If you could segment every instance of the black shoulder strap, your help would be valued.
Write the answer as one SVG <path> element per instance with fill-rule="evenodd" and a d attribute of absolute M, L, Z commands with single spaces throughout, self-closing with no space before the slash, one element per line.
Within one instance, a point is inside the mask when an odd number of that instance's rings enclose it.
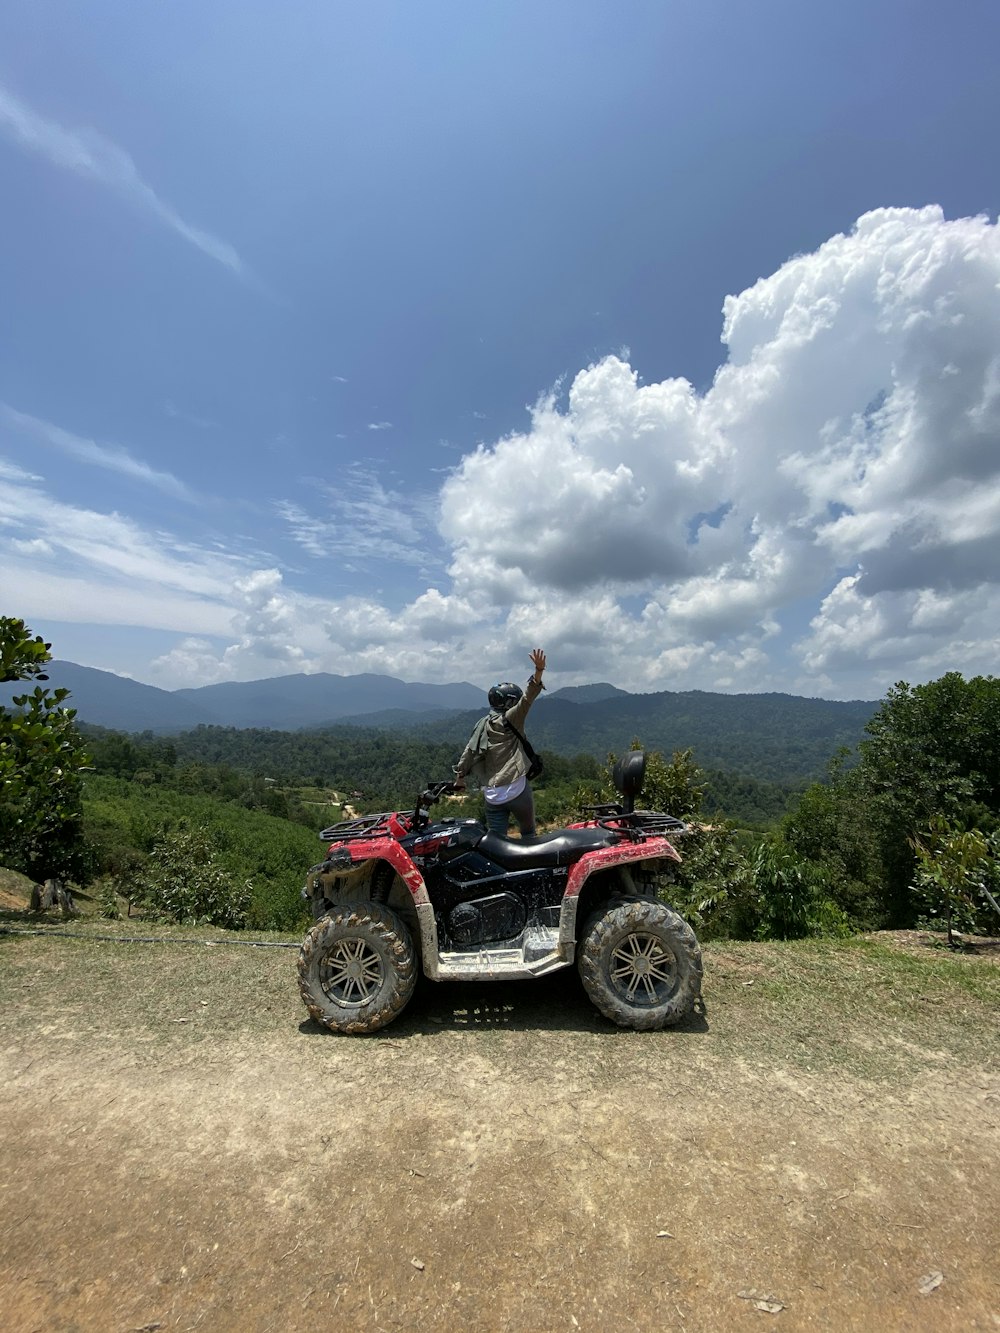
<path fill-rule="evenodd" d="M 504 725 L 513 732 L 521 744 L 530 763 L 536 759 L 536 753 L 531 745 L 514 724 L 504 714 Z"/>

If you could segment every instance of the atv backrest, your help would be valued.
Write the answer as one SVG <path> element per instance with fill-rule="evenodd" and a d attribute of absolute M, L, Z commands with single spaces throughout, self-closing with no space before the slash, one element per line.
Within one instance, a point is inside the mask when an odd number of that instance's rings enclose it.
<path fill-rule="evenodd" d="M 635 800 L 641 791 L 646 767 L 645 753 L 641 751 L 631 751 L 615 762 L 612 777 L 616 790 L 620 792 L 625 801 L 625 813 L 631 813 L 634 808 Z"/>

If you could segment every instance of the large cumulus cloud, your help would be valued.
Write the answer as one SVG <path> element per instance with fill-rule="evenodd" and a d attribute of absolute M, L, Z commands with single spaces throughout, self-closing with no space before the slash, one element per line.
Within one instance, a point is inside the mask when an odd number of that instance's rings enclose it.
<path fill-rule="evenodd" d="M 729 357 L 701 397 L 683 379 L 642 386 L 628 363 L 612 356 L 578 374 L 562 404 L 549 397 L 534 409 L 530 429 L 470 454 L 443 488 L 441 529 L 455 549 L 450 573 L 458 590 L 485 593 L 519 623 L 533 619 L 570 648 L 578 636 L 575 623 L 550 608 L 610 599 L 606 650 L 632 662 L 632 683 L 707 683 L 739 688 L 779 686 L 833 692 L 867 679 L 878 689 L 895 678 L 987 661 L 994 636 L 982 608 L 996 606 L 1000 547 L 1000 247 L 996 225 L 983 218 L 946 221 L 939 208 L 880 210 L 726 302 L 722 335 Z M 789 648 L 801 671 L 779 665 Z M 589 634 L 589 616 L 581 609 L 580 631 Z M 811 598 L 812 624 L 801 624 Z"/>

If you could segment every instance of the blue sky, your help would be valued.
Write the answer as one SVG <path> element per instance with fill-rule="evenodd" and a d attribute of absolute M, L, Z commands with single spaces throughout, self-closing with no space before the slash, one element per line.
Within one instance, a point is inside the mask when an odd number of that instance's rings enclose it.
<path fill-rule="evenodd" d="M 1000 607 L 1000 257 L 996 131 L 1000 110 L 1000 13 L 994 3 L 593 3 L 228 3 L 7 3 L 0 23 L 0 607 L 52 641 L 56 655 L 170 688 L 302 671 L 380 671 L 414 680 L 486 680 L 529 671 L 528 648 L 546 646 L 553 685 L 605 679 L 632 690 L 705 688 L 876 698 L 894 681 L 994 671 Z"/>

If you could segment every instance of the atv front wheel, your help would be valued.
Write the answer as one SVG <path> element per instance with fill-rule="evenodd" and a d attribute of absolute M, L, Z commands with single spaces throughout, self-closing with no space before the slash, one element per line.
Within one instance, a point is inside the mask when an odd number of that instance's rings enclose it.
<path fill-rule="evenodd" d="M 640 1030 L 655 1030 L 678 1023 L 689 1014 L 701 992 L 702 964 L 700 948 L 693 931 L 678 914 L 656 902 L 640 899 L 616 902 L 589 920 L 577 956 L 578 971 L 589 998 L 600 1011 L 619 1026 Z"/>
<path fill-rule="evenodd" d="M 384 904 L 366 902 L 341 905 L 322 918 L 308 932 L 301 947 L 298 961 L 299 991 L 312 1018 L 337 1033 L 366 1034 L 379 1030 L 398 1016 L 412 996 L 416 982 L 416 959 L 408 929 L 398 915 Z"/>

